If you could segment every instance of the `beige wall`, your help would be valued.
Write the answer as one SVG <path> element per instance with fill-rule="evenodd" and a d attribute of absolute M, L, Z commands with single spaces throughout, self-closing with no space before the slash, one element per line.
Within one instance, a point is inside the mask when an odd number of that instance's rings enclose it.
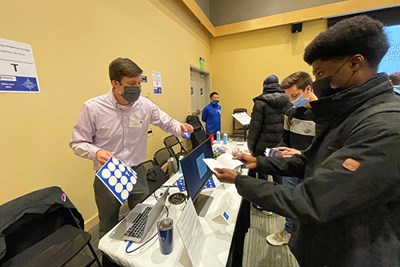
<path fill-rule="evenodd" d="M 63 188 L 88 221 L 97 214 L 92 187 L 94 173 L 90 161 L 77 157 L 68 146 L 73 125 L 83 102 L 90 98 L 107 92 L 110 88 L 108 77 L 108 62 L 119 56 L 131 58 L 143 68 L 150 83 L 143 85 L 143 95 L 149 95 L 150 99 L 171 115 L 179 120 L 184 120 L 190 108 L 190 64 L 197 66 L 199 56 L 210 62 L 209 35 L 178 0 L 152 0 L 146 1 L 110 0 L 64 1 L 42 0 L 35 1 L 23 0 L 7 0 L 1 2 L 2 14 L 0 18 L 1 38 L 32 44 L 41 90 L 40 94 L 0 94 L 1 111 L 0 120 L 0 149 L 2 156 L 0 163 L 1 175 L 0 204 L 31 191 L 52 185 L 57 185 Z M 147 154 L 152 155 L 155 150 L 163 146 L 162 139 L 167 134 L 153 127 L 154 134 L 149 138 Z M 151 85 L 151 71 L 160 71 L 162 75 L 163 95 L 153 95 Z"/>
<path fill-rule="evenodd" d="M 317 20 L 304 23 L 302 32 L 294 34 L 290 33 L 290 25 L 281 26 L 222 37 L 215 38 L 211 40 L 212 80 L 212 89 L 218 91 L 220 95 L 220 103 L 222 107 L 222 132 L 232 133 L 232 112 L 234 108 L 241 107 L 247 108 L 249 116 L 253 106 L 252 98 L 262 93 L 262 82 L 269 74 L 276 74 L 281 80 L 292 73 L 299 70 L 308 71 L 311 75 L 311 69 L 302 59 L 304 49 L 311 40 L 320 32 L 326 29 L 326 20 Z"/>

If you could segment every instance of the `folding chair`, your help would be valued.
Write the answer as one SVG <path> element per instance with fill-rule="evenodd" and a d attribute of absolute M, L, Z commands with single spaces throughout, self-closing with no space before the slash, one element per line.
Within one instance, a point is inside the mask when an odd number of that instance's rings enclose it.
<path fill-rule="evenodd" d="M 196 121 L 200 122 L 200 120 L 198 116 L 196 115 L 188 115 L 186 118 L 186 122 L 190 124 L 192 124 L 192 122 Z"/>
<path fill-rule="evenodd" d="M 90 242 L 91 235 L 83 230 L 84 224 L 83 217 L 59 187 L 51 187 L 38 190 L 10 201 L 0 206 L 0 266 L 62 266 L 73 260 L 79 254 L 82 260 L 89 260 L 85 266 L 91 265 L 95 262 L 101 267 L 101 263 Z M 83 257 L 87 257 L 83 250 L 87 246 L 93 256 L 89 259 Z"/>
<path fill-rule="evenodd" d="M 247 127 L 243 127 L 234 117 L 231 118 L 233 119 L 232 126 L 232 136 L 242 136 L 244 137 L 244 141 L 246 141 L 247 133 Z M 245 108 L 236 108 L 233 110 L 233 114 L 238 113 L 246 112 L 247 114 L 247 109 Z"/>
<path fill-rule="evenodd" d="M 170 154 L 167 148 L 165 147 L 163 147 L 155 152 L 153 158 L 155 163 L 163 169 L 163 171 L 167 173 L 168 169 L 168 165 L 167 165 Z"/>
<path fill-rule="evenodd" d="M 163 142 L 165 146 L 168 150 L 171 156 L 174 156 L 178 163 L 179 157 L 179 156 L 184 155 L 187 153 L 187 152 L 177 137 L 173 135 L 169 135 L 171 136 L 167 136 L 163 141 Z"/>
<path fill-rule="evenodd" d="M 208 138 L 204 130 L 204 129 L 199 121 L 192 121 L 194 122 L 190 123 L 193 127 L 193 132 L 191 135 L 191 139 L 192 149 L 196 148 L 196 147 Z"/>

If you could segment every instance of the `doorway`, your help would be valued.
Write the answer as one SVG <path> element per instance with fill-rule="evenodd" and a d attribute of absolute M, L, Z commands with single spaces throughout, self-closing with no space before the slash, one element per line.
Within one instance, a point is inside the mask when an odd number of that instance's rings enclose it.
<path fill-rule="evenodd" d="M 210 85 L 210 75 L 209 73 L 194 66 L 190 66 L 190 84 L 191 106 L 191 114 L 199 116 L 201 122 L 204 128 L 205 126 L 201 119 L 202 111 L 205 106 L 209 103 Z"/>

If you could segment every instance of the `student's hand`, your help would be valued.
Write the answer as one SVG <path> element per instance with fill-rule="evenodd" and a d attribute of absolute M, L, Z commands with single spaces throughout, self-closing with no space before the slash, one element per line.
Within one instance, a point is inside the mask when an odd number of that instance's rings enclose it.
<path fill-rule="evenodd" d="M 191 125 L 187 123 L 182 123 L 181 126 L 181 131 L 182 133 L 185 132 L 193 133 L 194 130 L 192 125 Z"/>
<path fill-rule="evenodd" d="M 256 158 L 248 154 L 242 153 L 233 158 L 236 159 L 240 160 L 245 163 L 245 168 L 252 169 L 256 168 L 257 166 Z"/>
<path fill-rule="evenodd" d="M 287 147 L 277 147 L 274 149 L 276 149 L 282 152 L 281 156 L 284 157 L 290 157 L 296 154 L 301 154 L 301 151 L 291 148 Z"/>
<path fill-rule="evenodd" d="M 96 152 L 96 157 L 97 161 L 101 164 L 104 164 L 109 158 L 113 156 L 113 154 L 109 151 L 102 149 L 101 149 Z"/>
<path fill-rule="evenodd" d="M 235 183 L 235 179 L 238 173 L 235 171 L 230 169 L 222 168 L 216 168 L 214 169 L 217 173 L 215 175 L 220 182 L 231 183 Z"/>

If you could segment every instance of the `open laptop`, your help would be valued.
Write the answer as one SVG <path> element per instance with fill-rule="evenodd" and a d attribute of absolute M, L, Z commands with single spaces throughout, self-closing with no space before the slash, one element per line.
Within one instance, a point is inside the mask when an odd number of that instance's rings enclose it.
<path fill-rule="evenodd" d="M 169 190 L 169 186 L 163 194 L 159 199 L 155 205 L 142 204 L 142 203 L 137 204 L 113 231 L 110 235 L 110 238 L 121 240 L 126 240 L 131 241 L 136 243 L 140 243 L 144 239 L 151 228 L 161 213 L 165 204 Z"/>

